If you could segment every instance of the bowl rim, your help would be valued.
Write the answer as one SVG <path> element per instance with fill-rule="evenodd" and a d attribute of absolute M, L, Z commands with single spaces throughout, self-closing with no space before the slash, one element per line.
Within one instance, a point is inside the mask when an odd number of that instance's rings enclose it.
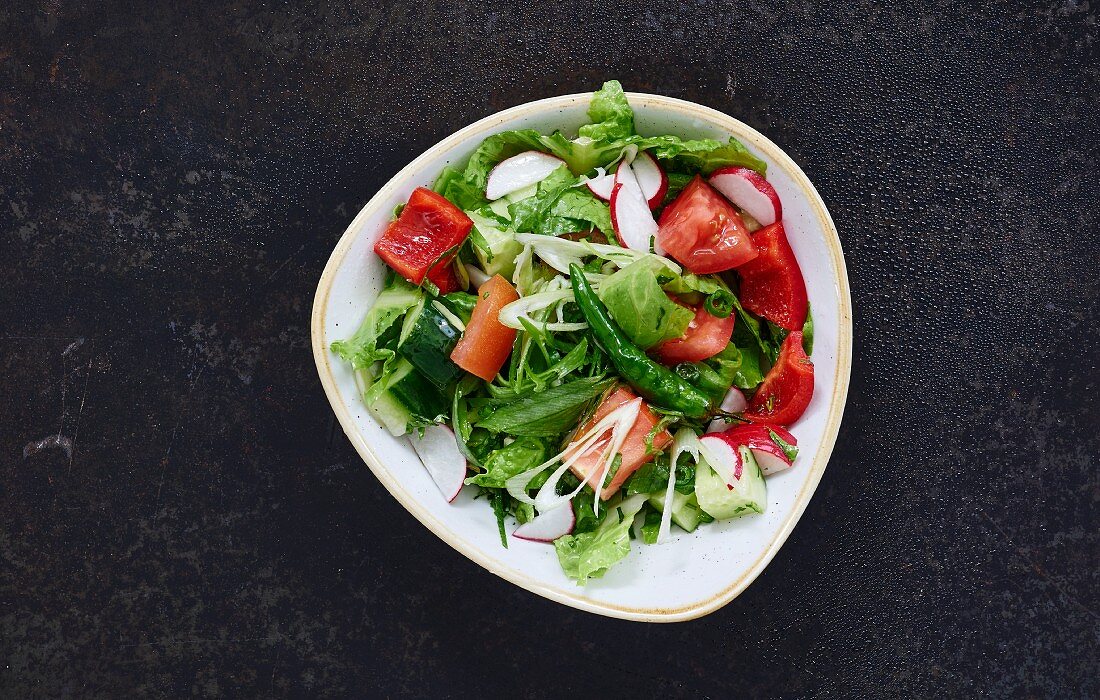
<path fill-rule="evenodd" d="M 324 332 L 329 295 L 337 272 L 366 222 L 417 169 L 440 154 L 471 140 L 490 136 L 497 127 L 520 117 L 557 110 L 591 100 L 592 92 L 545 98 L 514 106 L 483 118 L 447 136 L 418 156 L 387 181 L 366 203 L 345 230 L 329 258 L 317 286 L 311 320 L 311 343 L 316 366 L 329 403 L 356 451 L 390 494 L 427 528 L 454 549 L 501 578 L 548 599 L 576 608 L 605 616 L 643 622 L 675 622 L 695 619 L 716 611 L 734 599 L 756 579 L 787 540 L 817 488 L 835 444 L 844 409 L 850 380 L 853 337 L 850 289 L 842 248 L 834 223 L 820 195 L 804 172 L 782 149 L 752 127 L 720 111 L 693 102 L 655 94 L 631 92 L 625 93 L 632 107 L 671 110 L 722 128 L 766 155 L 804 191 L 825 234 L 825 241 L 835 270 L 839 303 L 836 379 L 819 448 L 814 455 L 808 478 L 796 496 L 794 505 L 761 555 L 723 590 L 702 601 L 674 608 L 619 606 L 552 587 L 467 545 L 465 538 L 443 525 L 388 473 L 343 404 L 330 363 L 330 355 Z"/>

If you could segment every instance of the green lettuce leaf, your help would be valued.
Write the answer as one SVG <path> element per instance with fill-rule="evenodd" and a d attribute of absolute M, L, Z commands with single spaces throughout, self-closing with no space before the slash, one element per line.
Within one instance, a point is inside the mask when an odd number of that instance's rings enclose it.
<path fill-rule="evenodd" d="M 578 179 L 563 165 L 538 184 L 536 193 L 532 196 L 514 203 L 508 208 L 512 219 L 512 228 L 516 231 L 550 235 L 591 230 L 594 226 L 610 238 L 614 235 L 608 204 L 599 200 L 585 187 L 578 187 Z"/>
<path fill-rule="evenodd" d="M 593 96 L 588 109 L 588 115 L 593 123 L 579 127 L 578 135 L 596 140 L 613 140 L 634 136 L 634 113 L 628 102 L 621 85 L 616 79 L 606 82 Z"/>
<path fill-rule="evenodd" d="M 467 210 L 466 213 L 473 222 L 471 239 L 478 262 L 488 275 L 500 274 L 510 280 L 515 270 L 515 260 L 523 246 L 515 240 L 515 235 L 510 226 L 486 208 L 480 211 Z"/>
<path fill-rule="evenodd" d="M 725 144 L 713 139 L 684 140 L 674 136 L 658 136 L 640 139 L 635 143 L 639 148 L 647 150 L 662 163 L 663 167 L 680 172 L 709 174 L 718 168 L 736 166 L 749 167 L 762 175 L 766 174 L 767 164 L 749 151 L 740 141 L 733 137 Z"/>
<path fill-rule="evenodd" d="M 492 452 L 483 462 L 484 472 L 467 478 L 464 483 L 494 488 L 505 488 L 508 479 L 543 463 L 550 456 L 548 444 L 543 440 L 533 437 L 521 437 L 513 442 Z"/>
<path fill-rule="evenodd" d="M 441 172 L 432 186 L 432 190 L 441 195 L 462 210 L 475 210 L 487 205 L 484 186 L 478 187 L 467 181 L 463 172 L 448 165 Z"/>
<path fill-rule="evenodd" d="M 727 318 L 734 311 L 735 298 L 728 286 L 718 276 L 705 276 L 692 273 L 685 273 L 671 279 L 662 285 L 666 291 L 676 294 L 686 294 L 695 293 L 703 296 L 703 302 L 708 313 L 720 318 Z"/>
<path fill-rule="evenodd" d="M 742 362 L 743 366 L 750 369 L 755 367 L 757 374 L 765 373 L 778 354 L 779 345 L 771 340 L 766 328 L 756 316 L 745 310 L 735 298 L 734 304 L 738 317 L 734 330 L 732 339 L 742 353 Z M 749 382 L 754 376 L 750 374 L 742 377 L 741 381 Z M 740 388 L 751 388 L 757 385 L 737 383 Z"/>
<path fill-rule="evenodd" d="M 641 259 L 617 271 L 600 284 L 599 296 L 618 325 L 635 344 L 647 349 L 667 340 L 682 336 L 694 316 L 693 312 L 669 299 L 659 282 L 652 263 L 646 259 Z"/>
<path fill-rule="evenodd" d="M 381 360 L 388 360 L 394 357 L 394 350 L 382 347 L 381 338 L 407 311 L 418 303 L 422 297 L 422 291 L 398 275 L 393 275 L 392 279 L 379 295 L 365 317 L 358 330 L 349 339 L 333 342 L 330 349 L 356 369 L 364 369 Z"/>
<path fill-rule="evenodd" d="M 611 510 L 601 524 L 595 530 L 574 535 L 566 535 L 554 541 L 555 550 L 564 573 L 580 585 L 584 585 L 589 579 L 602 577 L 609 568 L 627 556 L 630 550 L 630 530 L 634 517 L 645 503 L 645 496 L 634 496 L 627 499 Z"/>

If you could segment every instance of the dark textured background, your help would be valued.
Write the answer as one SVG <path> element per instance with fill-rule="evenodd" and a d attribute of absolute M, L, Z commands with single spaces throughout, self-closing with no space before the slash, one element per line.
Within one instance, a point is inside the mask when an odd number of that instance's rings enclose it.
<path fill-rule="evenodd" d="M 724 2 L 544 3 L 519 10 L 467 1 L 386 8 L 384 2 L 105 2 L 8 0 L 0 15 L 0 696 L 215 696 L 810 697 L 1098 697 L 1100 580 L 1097 302 L 1100 291 L 1097 14 L 1087 1 L 981 7 L 945 2 L 892 11 L 863 0 L 767 8 Z M 725 609 L 694 622 L 658 627 L 604 619 L 547 602 L 486 573 L 421 528 L 377 483 L 339 432 L 318 382 L 308 346 L 308 317 L 316 282 L 332 246 L 359 207 L 407 161 L 450 132 L 494 111 L 533 98 L 592 89 L 613 76 L 632 89 L 688 98 L 726 111 L 767 134 L 807 170 L 832 211 L 846 251 L 855 308 L 856 356 L 845 422 L 822 485 L 791 539 L 756 583 Z"/>

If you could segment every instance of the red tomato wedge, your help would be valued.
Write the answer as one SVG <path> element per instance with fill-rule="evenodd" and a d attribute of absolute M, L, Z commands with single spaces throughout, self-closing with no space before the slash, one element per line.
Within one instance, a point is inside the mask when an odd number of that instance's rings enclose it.
<path fill-rule="evenodd" d="M 725 349 L 730 341 L 735 323 L 735 315 L 732 314 L 723 319 L 709 314 L 702 305 L 695 310 L 695 315 L 682 337 L 666 341 L 656 346 L 652 351 L 653 356 L 662 363 L 671 365 L 683 362 L 696 362 L 709 358 Z"/>
<path fill-rule="evenodd" d="M 745 308 L 788 330 L 800 332 L 806 320 L 808 305 L 806 289 L 802 273 L 780 221 L 750 234 L 758 253 L 757 257 L 737 268 L 740 279 L 740 300 Z"/>
<path fill-rule="evenodd" d="M 662 213 L 659 221 L 658 242 L 663 249 L 690 271 L 699 274 L 711 274 L 734 268 L 756 257 L 757 253 L 740 214 L 727 200 L 697 175 Z"/>
<path fill-rule="evenodd" d="M 459 367 L 486 381 L 492 381 L 510 355 L 517 332 L 499 322 L 498 314 L 505 305 L 519 299 L 518 293 L 501 275 L 494 275 L 478 289 L 478 299 L 473 309 L 470 321 L 450 356 Z"/>
<path fill-rule="evenodd" d="M 622 459 L 618 470 L 600 494 L 602 500 L 608 500 L 636 470 L 646 463 L 653 460 L 656 453 L 672 442 L 672 435 L 666 430 L 662 430 L 653 437 L 653 453 L 647 453 L 645 438 L 657 424 L 658 420 L 643 401 L 639 415 L 624 440 L 621 451 Z M 599 478 L 603 465 L 600 456 L 613 436 L 610 429 L 589 448 L 570 468 L 577 478 L 590 483 Z M 576 435 L 583 435 L 615 409 L 638 397 L 626 387 L 619 387 L 605 398 L 589 421 L 580 427 Z M 571 454 L 568 447 L 565 455 Z"/>
<path fill-rule="evenodd" d="M 751 421 L 789 426 L 803 414 L 809 404 L 813 394 L 814 384 L 813 364 L 804 352 L 801 331 L 795 331 L 788 334 L 782 345 L 777 360 L 752 398 L 743 417 Z"/>
<path fill-rule="evenodd" d="M 397 219 L 391 222 L 373 249 L 388 265 L 413 284 L 420 285 L 426 276 L 437 286 L 446 281 L 453 254 L 444 255 L 464 242 L 474 224 L 464 213 L 440 195 L 424 187 L 418 187 L 412 194 Z M 453 283 L 457 289 L 457 278 Z"/>

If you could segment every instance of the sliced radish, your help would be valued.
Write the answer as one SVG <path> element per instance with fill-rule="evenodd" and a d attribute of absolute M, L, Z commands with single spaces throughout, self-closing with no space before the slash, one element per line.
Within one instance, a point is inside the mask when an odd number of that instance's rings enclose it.
<path fill-rule="evenodd" d="M 762 472 L 766 476 L 785 470 L 791 467 L 793 463 L 779 446 L 770 441 L 748 445 Z"/>
<path fill-rule="evenodd" d="M 607 173 L 588 180 L 585 183 L 595 197 L 603 201 L 610 201 L 615 183 L 615 177 L 612 173 Z"/>
<path fill-rule="evenodd" d="M 763 226 L 768 226 L 782 219 L 782 208 L 778 194 L 768 181 L 754 170 L 744 167 L 729 167 L 716 170 L 710 177 L 709 183 L 732 202 L 745 211 Z"/>
<path fill-rule="evenodd" d="M 732 444 L 748 446 L 764 474 L 769 475 L 790 468 L 797 453 L 797 439 L 782 427 L 754 424 L 734 426 L 722 434 L 723 438 Z M 789 446 L 793 454 L 790 454 L 773 438 L 773 434 Z"/>
<path fill-rule="evenodd" d="M 743 461 L 736 445 L 726 440 L 724 433 L 711 433 L 699 438 L 700 449 L 706 461 L 716 473 L 727 485 L 732 490 L 741 477 L 743 468 Z"/>
<path fill-rule="evenodd" d="M 634 159 L 631 166 L 643 195 L 647 200 L 650 209 L 654 210 L 661 204 L 668 189 L 669 182 L 666 174 L 655 159 L 645 151 L 640 151 Z"/>
<path fill-rule="evenodd" d="M 439 489 L 448 502 L 453 502 L 462 488 L 467 469 L 467 463 L 458 446 L 456 438 L 451 428 L 443 425 L 431 425 L 424 429 L 423 437 L 419 437 L 414 433 L 409 435 L 409 441 Z"/>
<path fill-rule="evenodd" d="M 565 163 L 560 158 L 534 150 L 521 153 L 506 159 L 493 168 L 489 173 L 486 190 L 486 199 L 495 200 L 539 182 Z"/>
<path fill-rule="evenodd" d="M 566 502 L 550 510 L 541 512 L 532 520 L 518 527 L 512 534 L 517 538 L 531 541 L 548 543 L 572 532 L 575 524 L 575 515 L 571 504 Z"/>
<path fill-rule="evenodd" d="M 719 407 L 723 411 L 729 413 L 741 413 L 748 407 L 747 399 L 738 387 L 731 387 Z M 720 418 L 716 418 L 708 425 L 707 433 L 720 432 L 726 429 L 730 425 L 726 421 Z"/>
<path fill-rule="evenodd" d="M 615 184 L 610 201 L 611 218 L 616 235 L 623 246 L 640 252 L 649 252 L 654 244 L 658 226 L 653 217 L 647 200 L 630 165 L 624 162 L 616 169 Z"/>

